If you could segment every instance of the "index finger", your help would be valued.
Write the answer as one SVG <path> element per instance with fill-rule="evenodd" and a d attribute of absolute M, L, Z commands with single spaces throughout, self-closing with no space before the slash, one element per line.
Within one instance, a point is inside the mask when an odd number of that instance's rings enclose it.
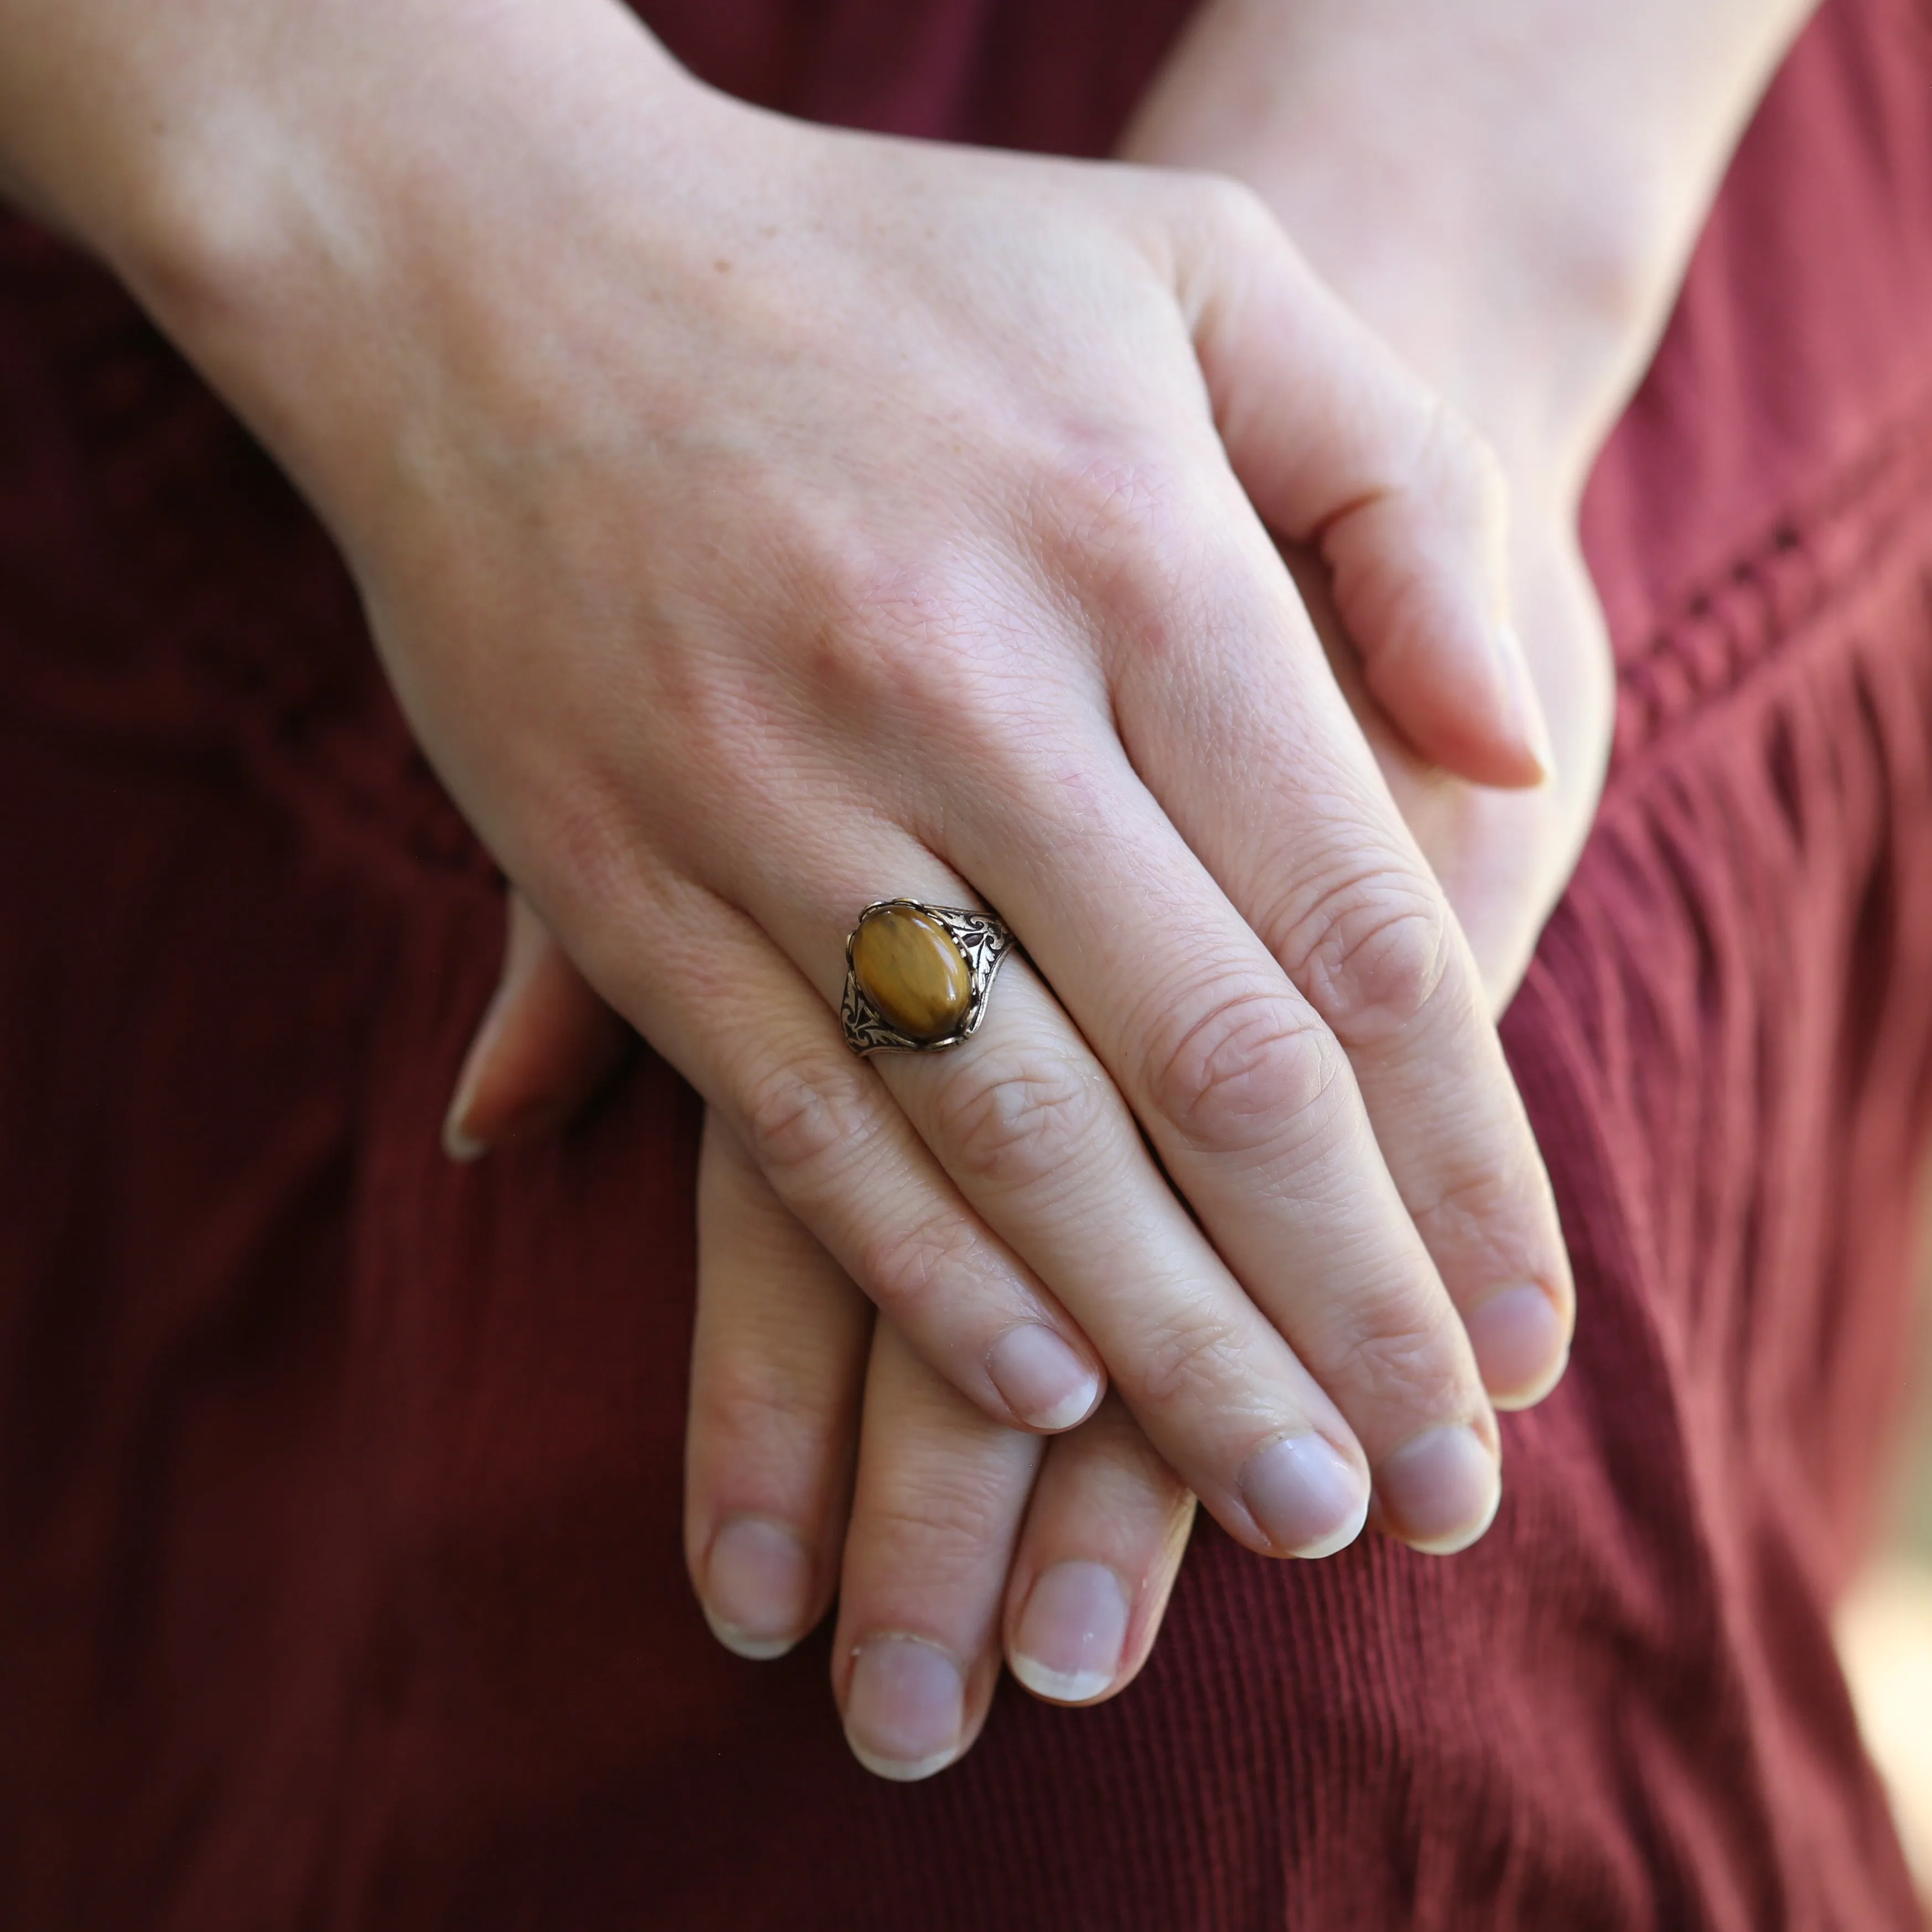
<path fill-rule="evenodd" d="M 1001 905 L 1132 1108 L 1170 1178 L 1192 1207 L 1220 1257 L 1340 1410 L 1368 1454 L 1384 1522 L 1418 1547 L 1460 1548 L 1486 1528 L 1498 1496 L 1496 1430 L 1466 1336 L 1385 1163 L 1345 1048 L 1113 748 L 1088 743 L 1071 754 L 1097 776 L 1076 815 L 1049 786 L 1024 790 L 1016 773 L 999 797 L 948 816 L 961 842 L 951 854 Z M 1212 1360 L 1115 1364 L 1117 1383 L 1136 1412 L 1192 1388 L 1209 1400 Z M 1502 1072 L 1474 1030 L 1449 1041 L 1442 1078 L 1480 1081 Z"/>
<path fill-rule="evenodd" d="M 1519 1408 L 1540 1398 L 1562 1375 L 1574 1313 L 1571 1272 L 1547 1176 L 1490 1012 L 1480 975 L 1444 892 L 1401 820 L 1284 568 L 1230 480 L 1213 601 L 1168 620 L 1214 637 L 1212 652 L 1121 652 L 1114 688 L 1121 730 L 1136 764 L 1172 821 L 1346 1054 L 1386 1165 L 1462 1318 L 1493 1402 Z"/>

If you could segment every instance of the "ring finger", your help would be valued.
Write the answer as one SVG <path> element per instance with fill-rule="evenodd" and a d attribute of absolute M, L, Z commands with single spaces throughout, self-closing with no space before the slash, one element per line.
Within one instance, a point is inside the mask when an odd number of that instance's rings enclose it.
<path fill-rule="evenodd" d="M 910 1132 L 878 1078 L 845 1048 L 832 1006 L 838 982 L 827 974 L 821 1004 L 800 1001 L 752 934 L 727 924 L 705 932 L 699 983 L 684 986 L 690 1004 L 652 1033 L 687 1049 L 686 1070 L 726 1114 L 778 1194 L 893 1320 L 917 1334 L 919 1351 L 982 1404 L 979 1360 L 957 1345 L 996 1330 L 982 1278 L 933 1265 L 928 1257 L 1025 1255 L 1037 1275 L 1078 1310 L 1104 1359 L 1130 1382 L 1130 1402 L 1166 1457 L 1234 1536 L 1268 1553 L 1318 1555 L 1352 1540 L 1365 1517 L 1369 1489 L 1364 1459 L 1342 1415 L 1222 1264 L 1159 1172 L 1112 1084 L 1024 961 L 1006 968 L 992 1014 L 967 1052 L 892 1058 L 886 1072 L 970 1198 L 964 1203 Z M 704 1027 L 704 974 L 730 977 L 737 1006 L 758 1012 L 759 979 L 770 993 L 757 1026 Z M 924 854 L 878 866 L 902 878 L 916 864 L 933 898 L 958 899 L 963 890 Z M 905 1231 L 881 1239 L 881 1213 Z M 1013 1294 L 1011 1283 L 992 1282 L 992 1298 Z"/>

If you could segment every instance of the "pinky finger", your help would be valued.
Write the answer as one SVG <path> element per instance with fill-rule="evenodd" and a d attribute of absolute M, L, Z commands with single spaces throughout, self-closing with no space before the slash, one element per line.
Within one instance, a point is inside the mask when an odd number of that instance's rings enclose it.
<path fill-rule="evenodd" d="M 1196 1500 L 1162 1460 L 1116 1396 L 1110 1396 L 1090 1421 L 1048 1444 L 1008 1586 L 1005 1624 L 1006 1661 L 1017 1681 L 1040 1698 L 1063 1703 L 1097 1702 L 1123 1690 L 1145 1664 L 1158 1634 L 1194 1519 Z"/>
<path fill-rule="evenodd" d="M 706 1618 L 718 1640 L 740 1655 L 760 1660 L 782 1654 L 824 1617 L 836 1585 L 850 1496 L 857 1414 L 873 1316 L 871 1304 L 777 1198 L 715 1111 L 707 1114 L 698 1182 L 698 1284 L 686 1460 L 686 1546 L 690 1575 Z"/>
<path fill-rule="evenodd" d="M 513 888 L 507 899 L 505 953 L 498 987 L 467 1053 L 442 1131 L 445 1150 L 453 1160 L 472 1161 L 494 1148 L 538 1138 L 569 1124 L 624 1063 L 635 1041 L 630 1029 L 584 980 L 528 900 Z"/>

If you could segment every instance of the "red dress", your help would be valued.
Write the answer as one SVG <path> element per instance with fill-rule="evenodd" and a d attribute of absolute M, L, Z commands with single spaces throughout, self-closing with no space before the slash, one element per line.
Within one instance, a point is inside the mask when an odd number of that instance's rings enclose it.
<path fill-rule="evenodd" d="M 1916 1923 L 1906 1876 L 1833 1659 L 1827 1609 L 1858 1548 L 1903 1356 L 1911 1181 L 1932 1100 L 1932 18 L 1908 0 L 1833 0 L 1794 52 L 1738 155 L 1655 368 L 1600 468 L 1587 519 L 1621 666 L 1617 757 L 1594 838 L 1505 1027 L 1574 1246 L 1582 1310 L 1573 1370 L 1552 1400 L 1504 1424 L 1510 1486 L 1496 1529 L 1470 1554 L 1432 1561 L 1372 1538 L 1329 1562 L 1268 1564 L 1202 1526 L 1152 1665 L 1116 1702 L 1069 1714 L 1005 1690 L 968 1760 L 915 1788 L 874 1781 L 848 1756 L 827 1690 L 824 1634 L 777 1664 L 742 1663 L 710 1641 L 684 1582 L 678 1530 L 695 1103 L 653 1060 L 564 1142 L 456 1169 L 437 1151 L 438 1118 L 496 968 L 500 910 L 492 872 L 412 749 L 377 674 L 338 562 L 278 475 L 101 274 L 22 223 L 0 227 L 0 1922 L 20 1932 L 260 1932 L 260 1928 L 1202 1932 L 1354 1928 L 1902 1928 Z M 680 52 L 722 86 L 820 118 L 1040 148 L 1101 151 L 1174 31 L 1182 0 L 681 0 L 648 10 Z"/>

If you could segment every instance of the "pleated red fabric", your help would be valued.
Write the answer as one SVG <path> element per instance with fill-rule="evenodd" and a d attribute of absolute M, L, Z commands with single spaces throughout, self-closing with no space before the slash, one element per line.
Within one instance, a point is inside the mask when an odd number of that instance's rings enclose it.
<path fill-rule="evenodd" d="M 501 917 L 493 873 L 414 751 L 379 677 L 343 570 L 290 490 L 104 276 L 22 222 L 0 227 L 0 1922 L 25 1932 L 261 1932 L 261 1928 L 1203 1932 L 1388 1928 L 1906 1928 L 1917 1916 L 1830 1647 L 1828 1609 L 1860 1546 L 1904 1360 L 1911 1182 L 1932 1110 L 1932 24 L 1912 0 L 1832 0 L 1792 54 L 1738 156 L 1660 356 L 1594 479 L 1586 534 L 1613 620 L 1621 692 L 1616 767 L 1592 840 L 1505 1027 L 1574 1248 L 1582 1310 L 1571 1375 L 1540 1409 L 1505 1421 L 1508 1495 L 1490 1537 L 1448 1562 L 1368 1541 L 1330 1562 L 1273 1565 L 1198 1532 L 1154 1662 L 1118 1702 L 1069 1714 L 1005 1690 L 969 1760 L 916 1788 L 875 1782 L 848 1757 L 827 1691 L 824 1635 L 776 1664 L 742 1663 L 709 1640 L 682 1574 L 679 1468 L 692 1274 L 694 1100 L 651 1058 L 564 1142 L 457 1170 L 437 1150 L 439 1114 L 494 976 Z M 1177 24 L 1180 0 L 665 0 L 651 17 L 707 77 L 800 113 L 898 130 L 1080 152 L 1102 150 Z"/>

